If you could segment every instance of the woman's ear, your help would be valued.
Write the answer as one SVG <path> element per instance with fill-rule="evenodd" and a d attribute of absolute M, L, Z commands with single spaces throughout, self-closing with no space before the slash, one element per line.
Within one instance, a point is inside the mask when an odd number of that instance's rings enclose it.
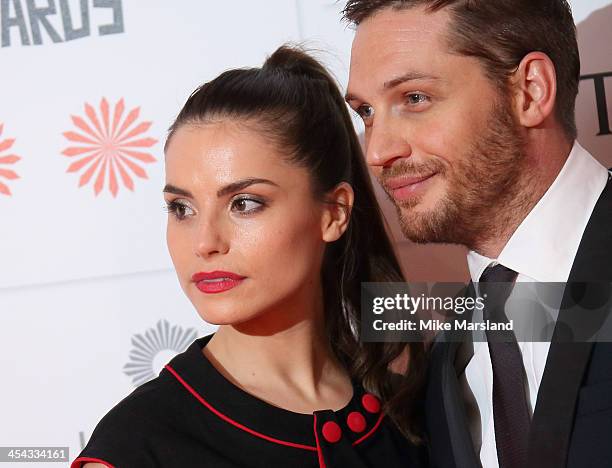
<path fill-rule="evenodd" d="M 326 195 L 326 202 L 324 205 L 322 216 L 322 239 L 326 242 L 333 242 L 340 238 L 344 233 L 348 227 L 354 200 L 354 192 L 351 185 L 346 182 L 342 182 Z"/>
<path fill-rule="evenodd" d="M 514 72 L 513 81 L 515 92 L 515 109 L 518 121 L 524 128 L 534 128 L 542 125 L 553 112 L 555 106 L 557 90 L 556 73 L 555 67 L 551 59 L 545 54 L 541 52 L 531 52 L 524 57 L 519 65 L 518 69 Z"/>

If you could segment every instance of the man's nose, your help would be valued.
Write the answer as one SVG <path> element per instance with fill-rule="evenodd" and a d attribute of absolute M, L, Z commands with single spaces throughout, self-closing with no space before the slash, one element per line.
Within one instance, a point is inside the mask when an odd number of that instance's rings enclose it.
<path fill-rule="evenodd" d="M 375 123 L 366 134 L 365 138 L 366 150 L 366 161 L 369 166 L 373 168 L 380 168 L 390 166 L 396 159 L 403 158 L 409 158 L 412 153 L 412 148 L 407 138 L 402 134 L 401 130 L 394 127 L 394 126 L 383 123 Z"/>

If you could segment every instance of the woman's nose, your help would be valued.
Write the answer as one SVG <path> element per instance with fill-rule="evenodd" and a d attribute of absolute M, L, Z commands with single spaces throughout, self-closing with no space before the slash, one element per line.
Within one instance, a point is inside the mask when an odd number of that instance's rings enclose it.
<path fill-rule="evenodd" d="M 217 221 L 212 220 L 200 223 L 196 234 L 195 245 L 195 251 L 196 255 L 202 258 L 208 258 L 214 255 L 227 253 L 229 249 L 229 243 L 225 232 L 221 222 Z"/>

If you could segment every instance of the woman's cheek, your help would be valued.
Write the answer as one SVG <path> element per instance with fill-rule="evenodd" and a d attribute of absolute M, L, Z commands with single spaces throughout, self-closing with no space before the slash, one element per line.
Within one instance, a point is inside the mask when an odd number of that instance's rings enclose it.
<path fill-rule="evenodd" d="M 320 269 L 320 263 L 318 260 L 319 252 L 323 247 L 321 237 L 317 237 L 311 225 L 294 223 L 295 229 L 279 233 L 278 240 L 275 244 L 272 249 L 279 265 L 277 272 L 281 274 L 279 281 L 283 281 L 282 275 L 294 282 L 302 283 L 309 280 L 312 275 L 313 269 Z"/>
<path fill-rule="evenodd" d="M 166 235 L 168 252 L 170 256 L 176 271 L 180 279 L 181 277 L 182 269 L 184 261 L 183 259 L 185 255 L 181 250 L 183 250 L 187 247 L 181 242 L 180 242 L 178 234 L 175 227 L 168 226 Z"/>
<path fill-rule="evenodd" d="M 194 241 L 190 231 L 183 226 L 178 226 L 169 226 L 167 230 L 167 240 L 168 250 L 180 284 L 184 292 L 189 296 L 192 292 L 189 288 L 191 285 L 191 275 L 197 270 L 191 271 L 199 266 L 195 251 Z"/>

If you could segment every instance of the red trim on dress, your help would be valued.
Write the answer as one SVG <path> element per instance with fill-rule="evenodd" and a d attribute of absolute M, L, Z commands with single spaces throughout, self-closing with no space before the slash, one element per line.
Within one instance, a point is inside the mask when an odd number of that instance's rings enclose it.
<path fill-rule="evenodd" d="M 173 368 L 166 364 L 165 368 L 172 373 L 177 380 L 197 399 L 207 408 L 218 417 L 230 424 L 256 437 L 281 445 L 312 451 L 318 451 L 317 447 L 309 446 L 281 440 L 270 437 L 253 430 L 234 420 L 217 410 L 200 395 L 184 380 L 180 376 Z M 73 468 L 81 468 L 79 467 L 70 467 Z"/>
<path fill-rule="evenodd" d="M 111 464 L 103 460 L 97 458 L 85 457 L 81 457 L 76 459 L 75 459 L 70 466 L 70 468 L 80 468 L 86 463 L 100 463 L 104 465 L 109 468 L 116 468 Z"/>
<path fill-rule="evenodd" d="M 322 468 L 326 468 L 322 452 L 320 447 L 318 434 L 317 431 L 317 423 L 316 414 L 313 414 L 314 418 L 314 430 L 313 428 L 315 438 L 318 457 L 319 467 Z"/>
<path fill-rule="evenodd" d="M 360 438 L 352 443 L 353 447 L 354 446 L 362 442 L 366 439 L 368 438 L 377 430 L 381 423 L 384 417 L 384 413 L 381 413 L 376 423 L 371 430 L 364 435 Z"/>

